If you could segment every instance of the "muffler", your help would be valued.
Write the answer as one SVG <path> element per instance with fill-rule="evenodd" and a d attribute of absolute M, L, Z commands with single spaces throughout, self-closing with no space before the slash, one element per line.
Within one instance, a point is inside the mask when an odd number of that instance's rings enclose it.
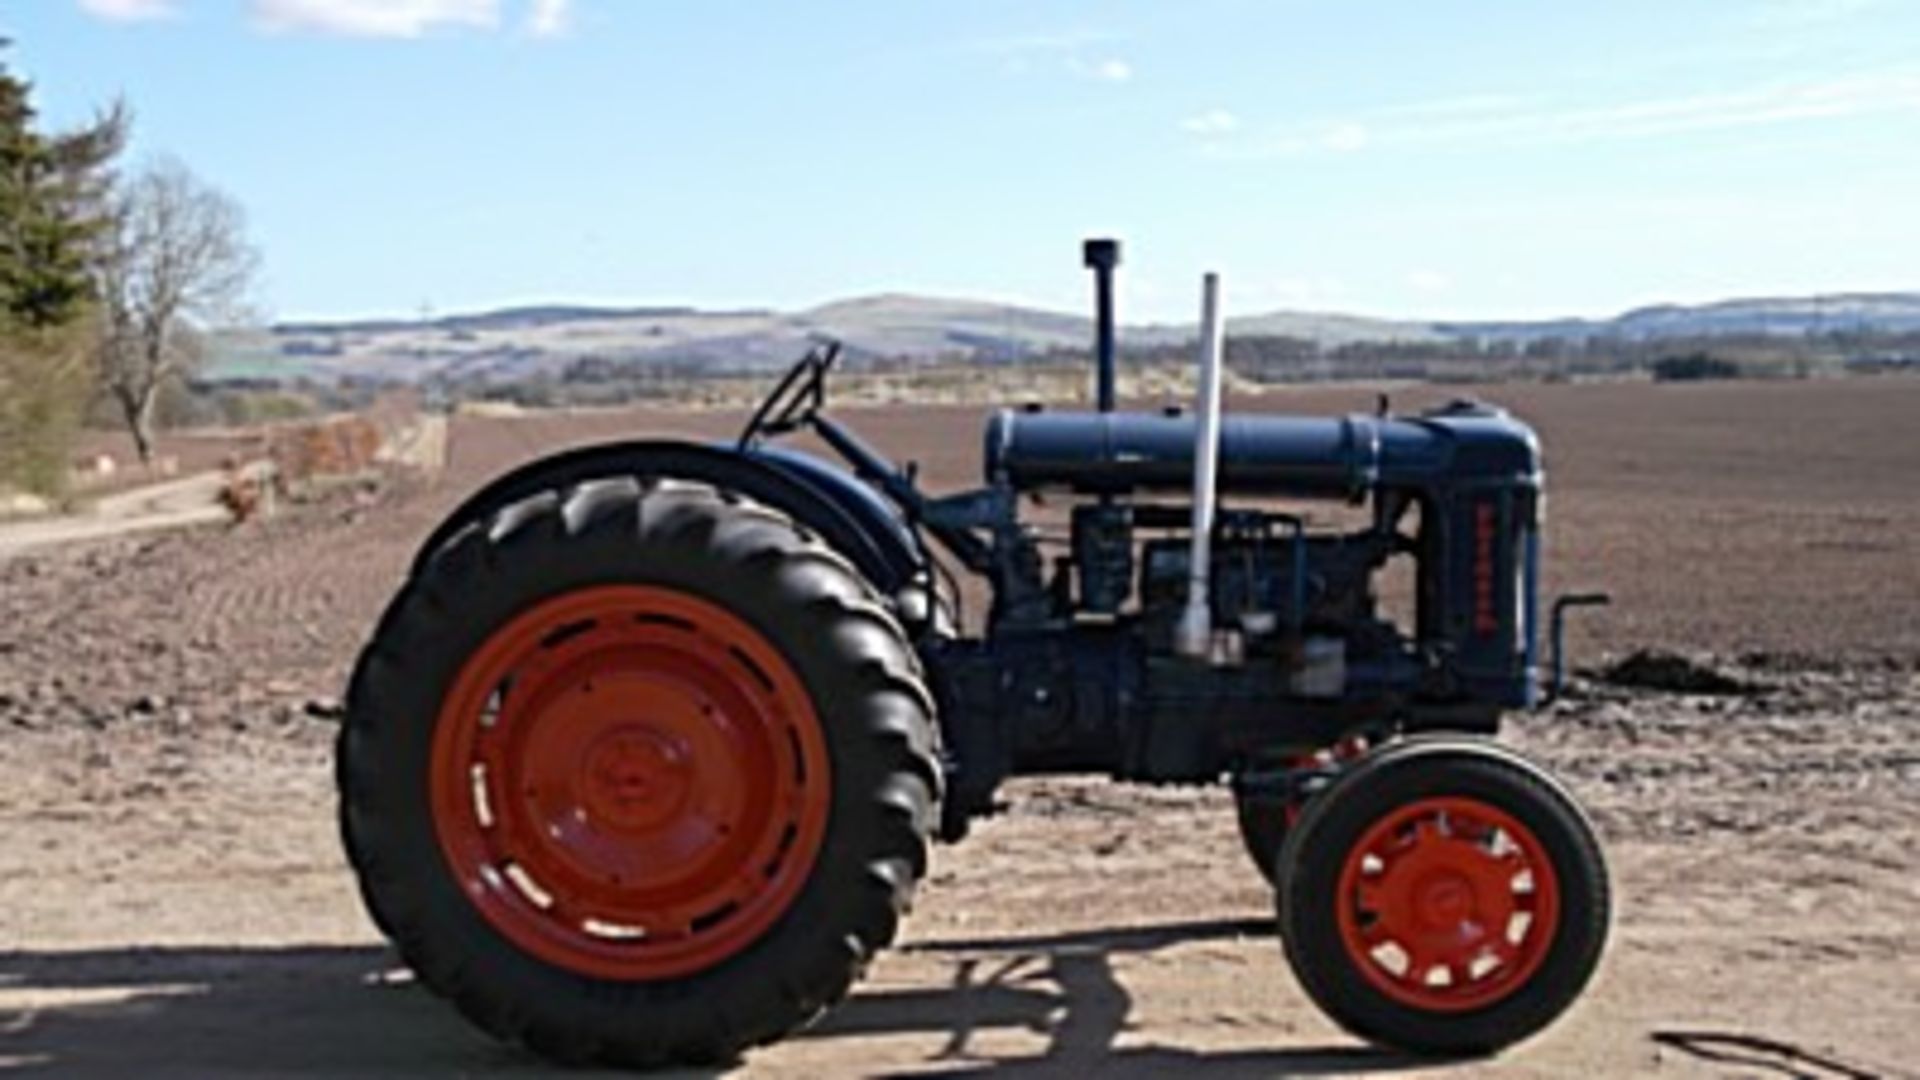
<path fill-rule="evenodd" d="M 1218 273 L 1209 272 L 1203 276 L 1196 411 L 1197 415 L 1194 466 L 1188 599 L 1175 629 L 1175 651 L 1192 659 L 1215 658 L 1227 663 L 1229 656 L 1216 656 L 1209 597 L 1211 540 L 1215 521 L 1221 414 L 1221 377 L 1223 364 L 1224 332 Z"/>

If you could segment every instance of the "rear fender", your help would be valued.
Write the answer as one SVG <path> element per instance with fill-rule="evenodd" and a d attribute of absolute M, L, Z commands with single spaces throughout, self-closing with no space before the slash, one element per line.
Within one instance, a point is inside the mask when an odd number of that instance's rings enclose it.
<path fill-rule="evenodd" d="M 895 596 L 922 567 L 915 542 L 897 512 L 873 491 L 846 472 L 816 458 L 783 449 L 759 448 L 752 451 L 672 440 L 648 440 L 589 446 L 536 460 L 500 476 L 469 497 L 439 525 L 417 552 L 410 571 L 416 575 L 428 559 L 466 526 L 529 496 L 595 479 L 624 476 L 668 478 L 704 483 L 740 494 L 787 514 L 848 558 L 883 595 Z"/>

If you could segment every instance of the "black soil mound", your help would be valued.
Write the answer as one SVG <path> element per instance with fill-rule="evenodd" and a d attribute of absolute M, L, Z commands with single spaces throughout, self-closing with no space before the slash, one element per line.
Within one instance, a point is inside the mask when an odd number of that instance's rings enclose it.
<path fill-rule="evenodd" d="M 1733 675 L 1705 661 L 1677 653 L 1643 648 L 1597 672 L 1598 680 L 1610 685 L 1671 693 L 1719 695 L 1746 695 L 1763 691 L 1765 687 Z"/>

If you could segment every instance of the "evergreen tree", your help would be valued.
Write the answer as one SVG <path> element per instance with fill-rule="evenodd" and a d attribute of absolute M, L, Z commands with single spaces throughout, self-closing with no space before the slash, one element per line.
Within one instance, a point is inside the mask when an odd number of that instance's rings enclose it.
<path fill-rule="evenodd" d="M 126 116 L 118 105 L 84 129 L 47 136 L 35 130 L 30 85 L 0 64 L 0 315 L 17 326 L 38 329 L 69 325 L 84 315 L 92 290 L 90 271 L 91 246 L 104 227 L 105 197 L 112 180 L 106 168 L 125 140 Z"/>
<path fill-rule="evenodd" d="M 93 269 L 106 228 L 111 175 L 107 167 L 123 145 L 127 124 L 124 110 L 116 106 L 79 131 L 51 134 L 37 131 L 30 86 L 0 63 L 0 485 L 12 484 L 34 490 L 57 491 L 64 483 L 67 455 L 93 382 L 87 337 L 95 299 Z"/>

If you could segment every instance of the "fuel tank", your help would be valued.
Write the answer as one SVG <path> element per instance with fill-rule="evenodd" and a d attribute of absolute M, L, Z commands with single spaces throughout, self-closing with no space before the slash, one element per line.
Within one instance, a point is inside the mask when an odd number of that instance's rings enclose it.
<path fill-rule="evenodd" d="M 1539 442 L 1531 428 L 1499 408 L 1466 399 L 1414 417 L 1359 415 L 1320 417 L 1238 413 L 1222 418 L 1219 483 L 1222 493 L 1354 500 L 1377 487 L 1426 489 L 1462 485 L 1538 486 L 1540 472 Z M 1197 423 L 1192 416 L 1153 413 L 1003 410 L 990 417 L 985 430 L 985 470 L 989 483 L 1002 479 L 1018 490 L 1056 489 L 1091 494 L 1188 490 L 1192 484 Z"/>

